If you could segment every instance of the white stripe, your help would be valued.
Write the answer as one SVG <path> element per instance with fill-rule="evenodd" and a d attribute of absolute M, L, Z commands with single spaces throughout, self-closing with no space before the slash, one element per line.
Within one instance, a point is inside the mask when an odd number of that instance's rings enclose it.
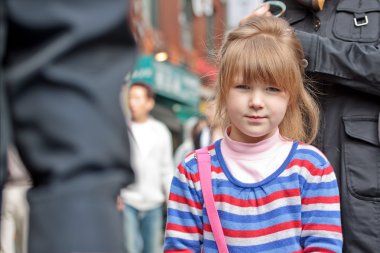
<path fill-rule="evenodd" d="M 178 180 L 179 178 L 179 181 L 185 184 L 192 189 L 197 190 L 195 191 L 199 191 L 201 189 L 200 186 L 200 181 L 196 182 L 192 181 L 192 180 L 187 178 L 185 174 L 179 173 Z"/>
<path fill-rule="evenodd" d="M 312 204 L 304 205 L 303 204 L 301 208 L 303 212 L 306 211 L 340 211 L 340 204 L 332 204 L 318 203 L 316 204 Z"/>
<path fill-rule="evenodd" d="M 331 182 L 336 180 L 335 174 L 333 173 L 321 175 L 323 176 L 315 176 L 311 175 L 309 171 L 306 167 L 295 165 L 289 169 L 285 171 L 285 172 L 289 171 L 289 175 L 295 172 L 294 171 L 294 170 L 298 172 L 297 173 L 305 178 L 308 183 L 320 183 L 321 181 L 324 182 Z M 283 173 L 280 175 L 282 176 L 285 174 Z M 323 181 L 322 179 L 323 177 Z"/>
<path fill-rule="evenodd" d="M 222 180 L 224 181 L 228 181 L 228 178 L 225 176 L 224 172 L 220 173 L 215 173 L 217 172 L 212 171 L 212 179 Z"/>
<path fill-rule="evenodd" d="M 173 200 L 169 200 L 168 205 L 169 208 L 174 209 L 185 212 L 189 212 L 196 215 L 201 216 L 202 216 L 202 209 L 198 209 L 194 207 L 189 206 L 189 205 L 177 202 Z"/>
<path fill-rule="evenodd" d="M 302 237 L 312 236 L 315 237 L 328 238 L 333 239 L 342 240 L 342 234 L 337 232 L 326 231 L 322 230 L 303 230 L 302 233 Z"/>
<path fill-rule="evenodd" d="M 278 176 L 281 177 L 288 177 L 292 175 L 293 174 L 299 174 L 299 172 L 301 169 L 301 167 L 299 166 L 292 166 L 291 168 L 287 169 L 286 169 Z"/>
<path fill-rule="evenodd" d="M 301 228 L 293 228 L 289 229 L 270 234 L 264 236 L 245 238 L 241 238 L 231 237 L 225 236 L 227 244 L 233 246 L 252 246 L 277 241 L 275 240 L 280 240 L 296 236 L 299 236 L 301 232 Z M 210 232 L 206 232 L 205 230 L 204 234 L 204 238 L 210 240 L 214 240 L 213 234 Z"/>
<path fill-rule="evenodd" d="M 302 203 L 299 196 L 296 197 L 282 198 L 271 202 L 265 205 L 257 207 L 250 206 L 248 207 L 243 207 L 232 205 L 228 203 L 224 202 L 216 202 L 216 206 L 218 210 L 222 210 L 233 214 L 244 215 L 259 215 L 264 214 L 273 210 L 286 206 L 286 207 L 295 205 L 298 206 Z"/>
<path fill-rule="evenodd" d="M 174 230 L 167 230 L 166 233 L 165 237 L 174 237 L 183 239 L 188 240 L 192 240 L 198 242 L 200 240 L 202 240 L 202 236 L 198 233 L 192 233 L 186 232 L 186 233 Z"/>

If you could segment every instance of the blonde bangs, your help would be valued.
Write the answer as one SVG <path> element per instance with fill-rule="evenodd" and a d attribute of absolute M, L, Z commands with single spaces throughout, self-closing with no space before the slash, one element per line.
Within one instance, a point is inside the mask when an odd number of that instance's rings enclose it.
<path fill-rule="evenodd" d="M 238 39 L 231 41 L 219 60 L 219 65 L 220 69 L 217 82 L 218 90 L 216 97 L 217 108 L 222 108 L 221 110 L 217 110 L 214 121 L 214 125 L 221 125 L 225 127 L 228 125 L 225 113 L 224 106 L 228 92 L 232 85 L 236 82 L 237 78 L 242 78 L 242 82 L 248 84 L 259 82 L 274 85 L 286 91 L 289 95 L 289 105 L 290 109 L 296 105 L 303 82 L 303 78 L 300 71 L 298 63 L 291 60 L 296 58 L 293 53 L 289 50 L 284 42 L 280 41 L 275 37 L 267 34 L 257 34 L 248 38 Z"/>
<path fill-rule="evenodd" d="M 236 78 L 242 77 L 244 83 L 248 84 L 256 82 L 266 83 L 278 86 L 293 97 L 297 98 L 302 82 L 302 78 L 298 63 L 290 60 L 296 58 L 291 51 L 287 50 L 286 46 L 271 35 L 263 34 L 259 34 L 247 39 L 236 40 L 231 43 L 220 62 L 225 78 L 221 83 L 226 92 L 231 85 L 236 82 Z"/>

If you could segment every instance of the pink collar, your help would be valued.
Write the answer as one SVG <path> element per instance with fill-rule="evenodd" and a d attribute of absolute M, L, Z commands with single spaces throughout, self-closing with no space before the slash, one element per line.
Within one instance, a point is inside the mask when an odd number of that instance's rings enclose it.
<path fill-rule="evenodd" d="M 270 138 L 264 140 L 257 143 L 244 143 L 232 140 L 228 135 L 228 129 L 224 133 L 224 138 L 221 143 L 222 152 L 223 152 L 225 156 L 230 158 L 242 160 L 249 160 L 262 159 L 269 156 L 273 156 L 272 151 L 277 149 L 278 147 L 283 145 L 287 142 L 280 134 L 278 129 Z"/>

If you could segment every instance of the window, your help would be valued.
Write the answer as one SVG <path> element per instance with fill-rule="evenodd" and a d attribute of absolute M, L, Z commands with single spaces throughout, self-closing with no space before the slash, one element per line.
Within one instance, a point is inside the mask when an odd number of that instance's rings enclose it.
<path fill-rule="evenodd" d="M 180 14 L 179 19 L 182 30 L 181 35 L 181 39 L 182 47 L 187 50 L 192 50 L 193 48 L 193 44 L 192 42 L 193 38 L 192 33 L 193 15 L 192 4 L 191 0 L 182 0 L 181 3 L 181 10 L 182 10 Z"/>

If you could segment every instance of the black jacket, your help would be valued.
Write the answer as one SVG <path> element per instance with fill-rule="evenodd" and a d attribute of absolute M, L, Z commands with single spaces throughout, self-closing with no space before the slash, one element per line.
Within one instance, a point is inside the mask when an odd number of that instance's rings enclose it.
<path fill-rule="evenodd" d="M 344 241 L 344 252 L 361 253 L 379 252 L 380 248 L 380 146 L 379 142 L 380 84 L 380 2 L 376 0 L 326 0 L 322 11 L 317 12 L 302 6 L 294 0 L 284 1 L 287 6 L 285 17 L 295 29 L 304 47 L 306 59 L 308 60 L 307 75 L 315 81 L 314 85 L 318 90 L 318 101 L 321 107 L 321 125 L 320 134 L 316 143 L 327 156 L 334 168 L 339 183 L 341 198 L 341 210 Z"/>
<path fill-rule="evenodd" d="M 133 180 L 133 174 L 129 161 L 129 147 L 127 130 L 119 99 L 122 83 L 127 72 L 132 69 L 136 56 L 136 46 L 127 24 L 127 0 L 105 0 L 85 1 L 46 0 L 38 1 L 8 0 L 0 2 L 0 102 L 1 121 L 0 128 L 1 137 L 0 142 L 1 153 L 0 180 L 4 178 L 6 142 L 12 131 L 14 136 L 13 141 L 20 152 L 21 157 L 33 180 L 33 186 L 27 195 L 30 206 L 29 253 L 106 252 L 119 253 L 124 252 L 122 225 L 122 218 L 115 208 L 115 201 L 120 189 Z"/>

